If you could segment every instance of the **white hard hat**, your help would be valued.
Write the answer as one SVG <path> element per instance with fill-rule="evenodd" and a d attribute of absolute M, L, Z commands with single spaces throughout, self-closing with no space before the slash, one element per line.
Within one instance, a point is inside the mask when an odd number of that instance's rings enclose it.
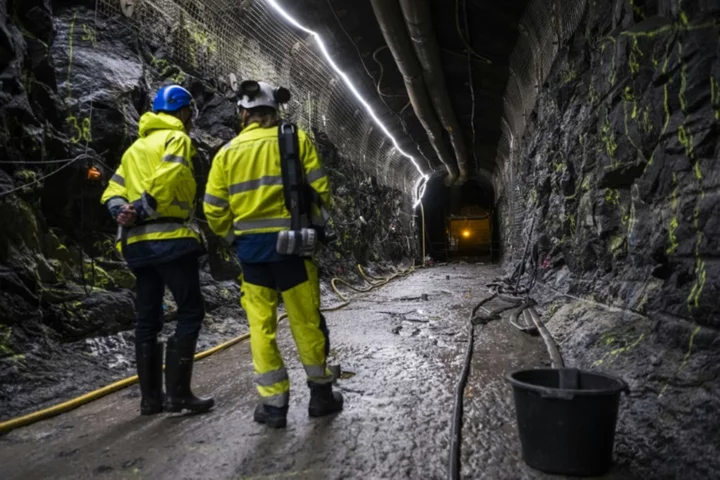
<path fill-rule="evenodd" d="M 287 103 L 291 97 L 289 90 L 283 87 L 274 88 L 266 82 L 250 80 L 246 80 L 241 83 L 240 88 L 241 99 L 238 103 L 238 107 L 246 109 L 250 109 L 258 107 L 269 107 L 277 110 L 279 104 Z"/>

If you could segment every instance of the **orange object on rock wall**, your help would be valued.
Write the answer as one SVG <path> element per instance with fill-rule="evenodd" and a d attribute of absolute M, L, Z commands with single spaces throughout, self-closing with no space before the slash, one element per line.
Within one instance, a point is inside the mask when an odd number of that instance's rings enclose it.
<path fill-rule="evenodd" d="M 102 174 L 101 173 L 95 166 L 92 166 L 88 168 L 87 177 L 87 179 L 91 181 L 97 181 L 101 179 L 102 178 Z"/>

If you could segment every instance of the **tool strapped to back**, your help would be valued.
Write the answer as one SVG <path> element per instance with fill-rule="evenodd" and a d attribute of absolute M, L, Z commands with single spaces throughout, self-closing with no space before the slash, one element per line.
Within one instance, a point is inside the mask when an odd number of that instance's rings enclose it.
<path fill-rule="evenodd" d="M 302 162 L 300 156 L 298 134 L 296 125 L 281 119 L 278 131 L 278 137 L 281 160 L 281 168 L 285 201 L 286 206 L 291 215 L 291 230 L 279 232 L 276 248 L 277 252 L 281 254 L 308 256 L 312 255 L 317 244 L 318 234 L 318 227 L 311 225 L 311 208 L 314 190 L 306 182 Z"/>
<path fill-rule="evenodd" d="M 299 151 L 299 141 L 296 125 L 281 119 L 279 126 L 278 134 L 284 195 L 286 206 L 291 215 L 291 230 L 298 230 L 309 225 L 309 209 L 305 179 Z"/>

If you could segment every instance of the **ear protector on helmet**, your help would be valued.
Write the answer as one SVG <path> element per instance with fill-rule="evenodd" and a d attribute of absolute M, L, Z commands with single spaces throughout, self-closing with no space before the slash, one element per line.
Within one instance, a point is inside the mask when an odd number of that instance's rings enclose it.
<path fill-rule="evenodd" d="M 252 80 L 245 80 L 240 84 L 239 91 L 241 99 L 238 103 L 238 107 L 248 109 L 261 106 L 265 106 L 277 109 L 280 104 L 284 104 L 289 102 L 291 98 L 291 93 L 287 88 L 283 87 L 274 88 L 269 83 Z"/>
<path fill-rule="evenodd" d="M 261 90 L 260 86 L 258 82 L 253 80 L 246 80 L 241 83 L 240 88 L 240 94 L 247 97 L 251 100 L 253 100 Z"/>
<path fill-rule="evenodd" d="M 278 104 L 285 104 L 289 102 L 291 98 L 291 94 L 289 90 L 284 87 L 279 87 L 274 90 L 274 98 Z"/>

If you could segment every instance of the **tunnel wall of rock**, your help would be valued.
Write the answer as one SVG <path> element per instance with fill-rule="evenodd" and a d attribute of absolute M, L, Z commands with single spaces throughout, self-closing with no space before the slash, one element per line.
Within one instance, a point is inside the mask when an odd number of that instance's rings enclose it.
<path fill-rule="evenodd" d="M 201 73 L 176 64 L 166 55 L 162 44 L 143 41 L 120 20 L 96 18 L 92 2 L 52 2 L 48 0 L 0 1 L 0 250 L 0 404 L 1 418 L 56 397 L 66 381 L 75 388 L 96 387 L 108 376 L 93 369 L 92 361 L 105 365 L 102 355 L 87 349 L 69 353 L 65 346 L 72 342 L 131 329 L 134 322 L 133 277 L 113 248 L 115 228 L 99 198 L 123 153 L 136 137 L 139 116 L 149 109 L 152 93 L 164 82 L 179 82 L 192 91 L 201 114 L 191 135 L 199 152 L 194 161 L 200 199 L 213 154 L 236 134 L 235 93 L 203 78 Z M 357 263 L 397 263 L 416 254 L 410 197 L 380 185 L 341 154 L 322 131 L 311 131 L 334 187 L 337 207 L 333 213 L 338 239 L 317 256 L 323 275 L 354 275 Z M 204 227 L 201 208 L 197 212 L 209 243 L 209 255 L 201 270 L 209 323 L 218 311 L 244 323 L 238 304 L 238 268 L 230 251 Z M 102 171 L 102 181 L 88 181 L 87 172 L 92 165 Z M 68 379 L 81 372 L 88 372 L 86 387 Z M 52 384 L 41 399 L 31 392 Z M 169 297 L 166 302 L 170 319 L 174 305 Z"/>
<path fill-rule="evenodd" d="M 582 22 L 572 38 L 561 44 L 550 75 L 542 88 L 522 139 L 517 139 L 507 167 L 515 174 L 506 177 L 498 202 L 506 261 L 512 266 L 522 259 L 527 238 L 531 238 L 530 258 L 538 264 L 538 295 L 555 296 L 558 291 L 574 296 L 575 306 L 546 312 L 569 365 L 615 372 L 630 381 L 632 389 L 621 418 L 620 457 L 648 473 L 671 471 L 683 478 L 713 478 L 720 474 L 720 464 L 713 450 L 719 439 L 715 420 L 720 414 L 719 358 L 720 331 L 720 169 L 717 164 L 720 151 L 720 4 L 717 0 L 589 1 Z"/>

